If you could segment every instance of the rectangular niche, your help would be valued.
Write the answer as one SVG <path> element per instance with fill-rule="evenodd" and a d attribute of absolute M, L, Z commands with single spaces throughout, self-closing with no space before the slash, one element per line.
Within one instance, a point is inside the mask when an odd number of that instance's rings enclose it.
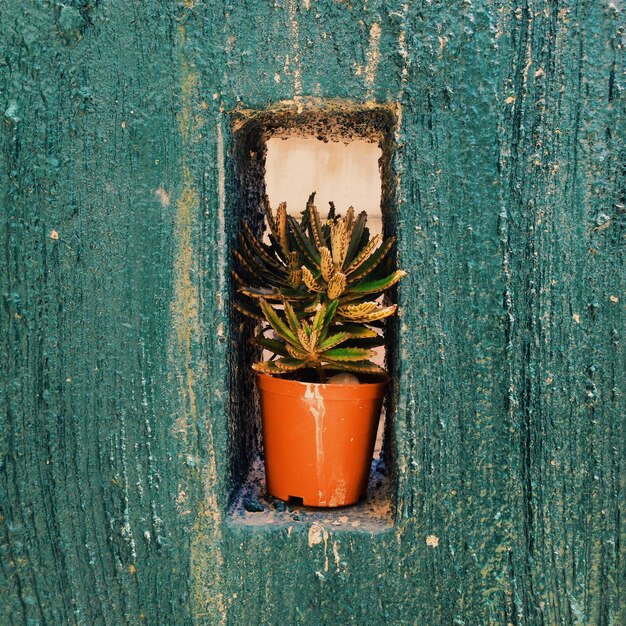
<path fill-rule="evenodd" d="M 396 178 L 393 168 L 394 142 L 397 120 L 393 106 L 358 106 L 342 103 L 332 103 L 321 106 L 316 102 L 309 105 L 288 103 L 265 110 L 239 110 L 233 113 L 233 135 L 232 152 L 233 178 L 230 221 L 234 231 L 229 239 L 234 244 L 242 219 L 260 236 L 264 233 L 264 202 L 267 195 L 274 210 L 280 201 L 287 201 L 288 212 L 296 217 L 304 210 L 309 193 L 316 191 L 316 204 L 323 218 L 327 215 L 329 201 L 333 199 L 338 213 L 343 214 L 351 204 L 357 213 L 364 210 L 368 213 L 368 226 L 372 233 L 381 232 L 387 238 L 396 232 Z M 305 522 L 332 523 L 334 528 L 372 530 L 392 527 L 395 507 L 396 461 L 392 445 L 395 407 L 395 389 L 392 383 L 383 411 L 367 496 L 357 505 L 335 509 L 313 509 L 291 502 L 284 505 L 265 493 L 260 417 L 251 363 L 259 358 L 259 351 L 248 343 L 256 324 L 231 307 L 231 377 L 229 385 L 230 484 L 232 488 L 229 520 L 233 523 L 257 526 Z M 385 360 L 390 376 L 395 377 L 397 348 L 397 318 L 388 319 L 386 348 L 380 349 L 379 362 Z"/>

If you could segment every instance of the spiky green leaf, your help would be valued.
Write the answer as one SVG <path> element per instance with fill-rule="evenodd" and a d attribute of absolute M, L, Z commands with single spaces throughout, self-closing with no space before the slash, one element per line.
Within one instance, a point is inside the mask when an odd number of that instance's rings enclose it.
<path fill-rule="evenodd" d="M 278 340 L 265 337 L 259 336 L 252 339 L 250 342 L 261 347 L 275 354 L 280 356 L 289 357 L 290 355 L 286 348 L 286 344 Z"/>
<path fill-rule="evenodd" d="M 276 301 L 282 300 L 282 296 L 277 290 L 273 289 L 260 288 L 249 286 L 251 287 L 238 287 L 237 292 L 245 295 L 249 297 L 258 299 L 263 298 L 267 300 Z"/>
<path fill-rule="evenodd" d="M 235 309 L 245 316 L 258 321 L 264 322 L 265 319 L 260 310 L 252 306 L 247 303 L 239 302 L 235 302 L 234 305 Z"/>
<path fill-rule="evenodd" d="M 324 360 L 328 359 L 328 360 L 345 362 L 348 361 L 361 361 L 366 360 L 374 356 L 375 352 L 371 350 L 359 348 L 354 348 L 341 347 L 337 348 L 333 348 L 325 351 L 323 356 Z"/>
<path fill-rule="evenodd" d="M 300 327 L 300 322 L 296 313 L 294 309 L 290 303 L 285 299 L 284 304 L 285 315 L 289 326 L 294 333 L 296 333 Z"/>
<path fill-rule="evenodd" d="M 297 347 L 299 346 L 299 342 L 296 336 L 280 317 L 276 310 L 264 299 L 260 299 L 259 302 L 261 309 L 267 321 L 272 327 L 276 333 L 286 341 Z"/>
<path fill-rule="evenodd" d="M 277 239 L 280 245 L 282 251 L 285 256 L 285 259 L 288 259 L 290 251 L 288 236 L 288 223 L 289 217 L 287 213 L 287 207 L 286 202 L 280 202 L 276 215 Z"/>
<path fill-rule="evenodd" d="M 403 270 L 397 270 L 392 275 L 373 281 L 360 283 L 355 285 L 351 285 L 346 291 L 347 294 L 360 296 L 379 293 L 388 289 L 398 282 L 407 273 Z"/>
<path fill-rule="evenodd" d="M 283 269 L 280 273 L 276 270 L 261 261 L 247 244 L 243 236 L 244 235 L 240 235 L 240 246 L 241 254 L 235 252 L 234 254 L 238 261 L 245 263 L 244 267 L 255 276 L 260 284 L 268 284 L 280 286 L 285 286 L 289 285 L 287 272 Z"/>
<path fill-rule="evenodd" d="M 302 230 L 296 219 L 292 216 L 288 216 L 288 222 L 290 230 L 294 237 L 299 247 L 307 258 L 317 267 L 319 266 L 320 257 L 318 251 L 310 240 Z"/>
<path fill-rule="evenodd" d="M 371 254 L 370 258 L 363 262 L 361 266 L 349 273 L 349 282 L 353 283 L 363 278 L 373 271 L 381 262 L 387 254 L 395 242 L 395 237 L 390 237 L 384 241 L 380 247 L 376 251 Z"/>
<path fill-rule="evenodd" d="M 349 347 L 370 349 L 380 347 L 385 345 L 385 338 L 381 335 L 376 335 L 375 337 L 365 338 L 351 338 L 343 344 L 345 347 Z"/>
<path fill-rule="evenodd" d="M 372 362 L 367 360 L 361 361 L 346 362 L 336 361 L 329 361 L 327 363 L 329 367 L 336 370 L 345 371 L 356 373 L 381 374 L 386 374 L 386 372 L 383 368 Z"/>
<path fill-rule="evenodd" d="M 320 216 L 317 208 L 314 204 L 315 192 L 309 198 L 307 205 L 307 210 L 309 226 L 310 231 L 318 251 L 327 244 L 322 228 Z"/>
<path fill-rule="evenodd" d="M 275 259 L 270 253 L 270 248 L 257 239 L 250 227 L 244 222 L 243 226 L 245 239 L 249 246 L 253 249 L 255 253 L 263 262 L 280 272 L 285 270 L 284 266 Z"/>
<path fill-rule="evenodd" d="M 290 345 L 287 345 L 287 351 L 289 355 L 294 358 L 299 359 L 308 360 L 311 354 L 302 349 L 297 349 Z"/>
<path fill-rule="evenodd" d="M 367 244 L 358 251 L 358 253 L 348 267 L 346 271 L 349 273 L 353 273 L 369 258 L 380 244 L 382 240 L 382 236 L 380 234 L 376 234 Z"/>
<path fill-rule="evenodd" d="M 319 342 L 318 347 L 320 352 L 328 350 L 342 343 L 351 338 L 350 334 L 346 332 L 340 332 L 329 336 L 325 339 Z"/>
<path fill-rule="evenodd" d="M 361 247 L 361 241 L 366 230 L 367 213 L 363 211 L 357 217 L 353 224 L 350 240 L 345 259 L 345 266 L 349 265 Z M 367 234 L 367 238 L 363 245 L 365 245 L 369 239 L 369 231 Z"/>
<path fill-rule="evenodd" d="M 301 270 L 302 272 L 302 279 L 306 287 L 311 291 L 317 293 L 324 293 L 327 287 L 322 283 L 318 281 L 313 273 L 306 266 L 302 266 Z"/>
<path fill-rule="evenodd" d="M 258 362 L 253 364 L 253 370 L 270 374 L 280 374 L 294 371 L 306 367 L 308 363 L 307 360 L 292 358 L 294 357 L 282 357 L 272 361 Z"/>
<path fill-rule="evenodd" d="M 367 338 L 373 338 L 379 335 L 373 330 L 365 326 L 358 324 L 342 323 L 338 325 L 333 324 L 330 328 L 331 332 L 348 332 L 354 339 Z"/>
<path fill-rule="evenodd" d="M 363 302 L 363 303 L 348 305 L 340 307 L 338 311 L 339 317 L 353 323 L 362 324 L 369 324 L 377 320 L 381 320 L 394 314 L 398 305 L 392 305 L 388 307 L 381 307 L 375 302 Z"/>

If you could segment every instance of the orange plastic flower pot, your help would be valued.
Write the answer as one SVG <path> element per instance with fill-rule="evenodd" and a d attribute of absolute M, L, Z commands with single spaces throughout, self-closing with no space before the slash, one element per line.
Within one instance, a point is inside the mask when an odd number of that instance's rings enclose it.
<path fill-rule="evenodd" d="M 302 498 L 304 505 L 319 507 L 338 507 L 356 503 L 366 490 L 382 402 L 386 391 L 387 381 L 355 385 L 307 383 L 282 379 L 259 373 L 257 379 L 260 392 L 267 489 L 271 495 L 283 500 L 288 500 L 293 497 Z"/>

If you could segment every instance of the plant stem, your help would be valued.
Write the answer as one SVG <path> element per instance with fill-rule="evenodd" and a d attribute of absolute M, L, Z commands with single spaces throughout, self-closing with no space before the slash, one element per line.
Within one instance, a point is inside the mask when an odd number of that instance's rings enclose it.
<path fill-rule="evenodd" d="M 320 381 L 321 385 L 326 383 L 326 376 L 323 367 L 319 366 L 316 368 Z"/>

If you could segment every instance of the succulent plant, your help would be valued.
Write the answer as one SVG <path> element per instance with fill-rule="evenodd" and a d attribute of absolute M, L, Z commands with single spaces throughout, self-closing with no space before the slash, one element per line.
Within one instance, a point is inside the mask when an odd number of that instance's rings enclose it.
<path fill-rule="evenodd" d="M 383 327 L 381 321 L 395 313 L 397 305 L 384 306 L 376 301 L 383 292 L 393 286 L 407 273 L 402 270 L 389 271 L 386 257 L 396 238 L 383 239 L 380 234 L 371 238 L 366 226 L 367 214 L 363 212 L 356 216 L 352 207 L 342 216 L 337 214 L 333 202 L 326 219 L 322 220 L 314 203 L 315 194 L 311 194 L 300 221 L 287 214 L 286 203 L 281 203 L 274 215 L 267 200 L 265 213 L 269 231 L 269 243 L 263 243 L 245 223 L 239 239 L 239 249 L 234 252 L 235 266 L 233 273 L 239 295 L 235 305 L 241 313 L 265 323 L 254 343 L 273 353 L 272 359 L 253 364 L 255 370 L 272 374 L 282 374 L 308 368 L 317 369 L 323 381 L 325 370 L 339 370 L 352 372 L 383 373 L 383 369 L 370 360 L 374 355 L 372 348 L 384 344 L 383 335 L 375 329 Z M 273 329 L 274 337 L 264 336 L 268 329 Z"/>

